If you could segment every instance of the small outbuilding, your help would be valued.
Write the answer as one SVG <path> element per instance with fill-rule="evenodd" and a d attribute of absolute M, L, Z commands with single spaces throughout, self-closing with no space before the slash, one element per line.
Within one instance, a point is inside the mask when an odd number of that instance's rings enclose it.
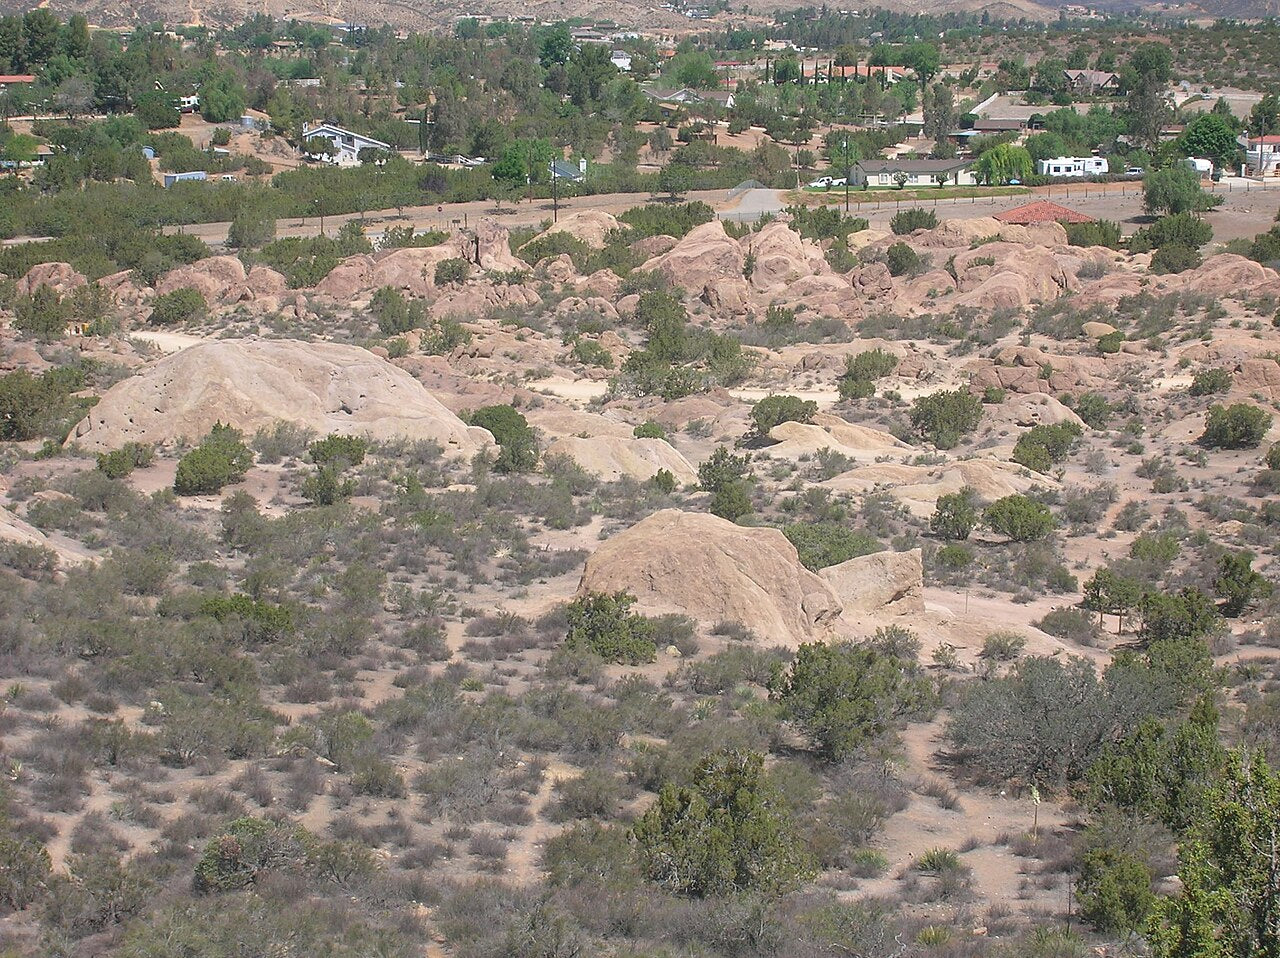
<path fill-rule="evenodd" d="M 1039 200 L 997 214 L 993 217 L 1000 222 L 1011 225 L 1028 225 L 1048 222 L 1069 223 L 1079 224 L 1093 222 L 1095 218 L 1047 200 Z"/>

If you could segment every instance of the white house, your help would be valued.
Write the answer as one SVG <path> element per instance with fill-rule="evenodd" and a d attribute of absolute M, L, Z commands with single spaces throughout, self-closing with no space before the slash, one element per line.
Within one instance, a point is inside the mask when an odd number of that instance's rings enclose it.
<path fill-rule="evenodd" d="M 632 68 L 632 58 L 630 54 L 624 50 L 620 49 L 614 49 L 611 53 L 610 59 L 615 68 L 622 72 L 629 72 Z"/>
<path fill-rule="evenodd" d="M 926 159 L 861 160 L 853 168 L 850 184 L 861 187 L 865 184 L 870 187 L 897 187 L 901 178 L 902 185 L 915 187 L 938 186 L 940 178 L 946 185 L 966 186 L 974 185 L 978 182 L 971 169 L 972 161 L 963 159 L 940 160 Z"/>
<path fill-rule="evenodd" d="M 1242 138 L 1238 141 L 1244 152 L 1246 167 L 1253 176 L 1271 176 L 1280 175 L 1280 135 L 1266 135 L 1247 139 Z"/>
<path fill-rule="evenodd" d="M 1042 176 L 1066 178 L 1082 178 L 1107 174 L 1109 170 L 1108 161 L 1103 157 L 1092 156 L 1088 157 L 1061 157 L 1037 161 L 1037 172 Z"/>
<path fill-rule="evenodd" d="M 359 153 L 366 148 L 391 152 L 392 147 L 385 142 L 326 123 L 313 126 L 304 123 L 302 140 L 304 144 L 315 138 L 322 138 L 331 142 L 332 150 L 326 161 L 334 165 L 345 166 L 359 164 Z"/>

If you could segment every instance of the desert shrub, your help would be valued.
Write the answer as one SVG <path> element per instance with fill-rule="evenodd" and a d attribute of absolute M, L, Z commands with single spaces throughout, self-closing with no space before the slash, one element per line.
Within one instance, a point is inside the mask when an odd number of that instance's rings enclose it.
<path fill-rule="evenodd" d="M 269 871 L 296 868 L 305 860 L 305 833 L 301 828 L 254 818 L 239 818 L 207 843 L 195 867 L 194 887 L 197 892 L 217 892 L 234 890 L 252 885 Z"/>
<path fill-rule="evenodd" d="M 791 228 L 804 237 L 815 240 L 833 239 L 841 242 L 845 241 L 850 233 L 868 229 L 869 223 L 865 218 L 849 216 L 834 207 L 823 205 L 814 207 L 804 206 L 787 207 L 787 211 L 791 218 Z"/>
<path fill-rule="evenodd" d="M 890 223 L 891 231 L 896 235 L 907 235 L 918 229 L 934 229 L 939 223 L 935 212 L 922 208 L 909 208 L 898 212 L 891 219 Z"/>
<path fill-rule="evenodd" d="M 536 265 L 545 259 L 567 254 L 574 262 L 576 267 L 581 268 L 592 255 L 592 249 L 582 240 L 565 231 L 547 232 L 525 244 L 518 252 L 519 257 L 531 265 Z"/>
<path fill-rule="evenodd" d="M 253 462 L 252 452 L 243 444 L 241 431 L 217 422 L 200 445 L 183 456 L 179 462 L 173 488 L 180 495 L 215 494 L 225 486 L 241 480 Z"/>
<path fill-rule="evenodd" d="M 85 386 L 85 375 L 81 369 L 69 365 L 47 370 L 36 377 L 22 369 L 0 376 L 0 440 L 21 441 L 46 436 L 62 441 L 72 426 L 94 400 L 82 400 L 71 395 Z"/>
<path fill-rule="evenodd" d="M 1016 542 L 1031 541 L 1047 537 L 1054 530 L 1054 519 L 1048 507 L 1025 496 L 1015 494 L 998 499 L 983 511 L 983 522 L 994 531 Z"/>
<path fill-rule="evenodd" d="M 786 815 L 764 773 L 761 754 L 727 750 L 711 754 L 698 765 L 688 786 L 668 782 L 661 789 L 655 802 L 636 824 L 634 833 L 645 877 L 671 891 L 696 897 L 719 896 L 742 891 L 783 892 L 814 874 L 814 866 L 790 818 Z"/>
<path fill-rule="evenodd" d="M 1228 391 L 1232 386 L 1233 376 L 1229 370 L 1221 368 L 1213 368 L 1198 371 L 1194 376 L 1189 389 L 1190 395 L 1199 397 Z"/>
<path fill-rule="evenodd" d="M 206 311 L 206 305 L 203 295 L 196 289 L 189 287 L 183 287 L 156 297 L 152 304 L 152 309 L 148 322 L 153 325 L 172 325 L 194 321 L 203 317 Z"/>
<path fill-rule="evenodd" d="M 837 386 L 841 400 L 870 398 L 874 394 L 876 381 L 893 372 L 898 363 L 897 356 L 877 348 L 846 357 L 844 373 L 837 379 Z"/>
<path fill-rule="evenodd" d="M 465 282 L 470 272 L 471 265 L 467 260 L 459 258 L 444 259 L 436 265 L 434 276 L 436 286 L 442 286 L 452 284 L 459 284 Z"/>
<path fill-rule="evenodd" d="M 801 645 L 790 667 L 782 671 L 770 682 L 770 698 L 779 703 L 782 715 L 800 726 L 823 758 L 833 762 L 849 756 L 893 729 L 896 719 L 925 710 L 932 702 L 932 686 L 915 663 L 884 654 L 869 646 L 846 642 L 830 643 L 809 643 Z"/>
<path fill-rule="evenodd" d="M 989 635 L 985 638 L 979 655 L 982 658 L 997 662 L 1012 661 L 1020 655 L 1026 644 L 1026 637 L 1014 632 L 997 632 Z"/>
<path fill-rule="evenodd" d="M 479 408 L 469 418 L 470 424 L 488 429 L 499 446 L 499 453 L 493 465 L 497 472 L 514 473 L 531 471 L 537 465 L 538 453 L 535 434 L 524 416 L 509 405 L 496 405 Z"/>
<path fill-rule="evenodd" d="M 368 441 L 362 437 L 350 436 L 333 433 L 323 439 L 312 442 L 307 449 L 308 455 L 312 462 L 318 465 L 331 465 L 343 469 L 350 468 L 362 463 L 368 450 Z"/>
<path fill-rule="evenodd" d="M 1006 677 L 969 684 L 952 714 L 945 733 L 961 761 L 997 781 L 1015 777 L 1054 785 L 1083 776 L 1114 729 L 1118 709 L 1129 707 L 1100 682 L 1094 668 L 1087 660 L 1031 657 L 1019 661 Z"/>
<path fill-rule="evenodd" d="M 1070 406 L 1089 428 L 1098 429 L 1104 428 L 1114 412 L 1113 408 L 1106 398 L 1095 392 L 1086 392 L 1077 397 Z"/>
<path fill-rule="evenodd" d="M 149 444 L 129 442 L 117 450 L 97 455 L 97 468 L 110 478 L 116 479 L 125 477 L 135 469 L 149 465 L 154 460 L 154 448 Z"/>
<path fill-rule="evenodd" d="M 618 215 L 618 220 L 632 229 L 638 238 L 663 235 L 681 238 L 696 226 L 712 221 L 715 217 L 714 209 L 700 200 L 682 204 L 649 204 L 632 208 Z"/>
<path fill-rule="evenodd" d="M 237 213 L 233 218 L 228 231 L 227 245 L 234 249 L 255 249 L 273 241 L 276 235 L 276 223 L 273 217 L 247 210 Z"/>
<path fill-rule="evenodd" d="M 802 400 L 797 397 L 786 395 L 770 395 L 760 400 L 753 405 L 751 412 L 755 436 L 767 437 L 772 428 L 781 423 L 791 421 L 809 424 L 817 411 L 817 405 L 815 401 Z"/>
<path fill-rule="evenodd" d="M 568 629 L 564 645 L 571 651 L 587 651 L 607 661 L 629 664 L 639 664 L 652 661 L 656 657 L 655 624 L 642 615 L 630 611 L 636 597 L 623 592 L 609 593 L 591 592 L 574 600 L 566 609 Z"/>
<path fill-rule="evenodd" d="M 837 521 L 796 522 L 783 528 L 783 532 L 791 543 L 796 546 L 801 563 L 812 572 L 856 557 L 880 551 L 885 547 L 872 536 L 863 531 L 851 529 Z"/>
<path fill-rule="evenodd" d="M 659 439 L 666 440 L 667 436 L 665 429 L 658 423 L 651 420 L 636 426 L 633 430 L 633 435 L 637 438 Z"/>
<path fill-rule="evenodd" d="M 1074 443 L 1082 434 L 1081 427 L 1072 421 L 1055 424 L 1039 424 L 1025 431 L 1016 442 L 1012 456 L 1013 461 L 1038 472 L 1047 472 L 1053 465 L 1062 461 L 1067 457 Z"/>
<path fill-rule="evenodd" d="M 1093 619 L 1086 611 L 1071 607 L 1054 607 L 1037 624 L 1038 628 L 1050 635 L 1081 644 L 1091 644 L 1098 632 Z"/>
<path fill-rule="evenodd" d="M 965 389 L 939 391 L 928 395 L 918 397 L 913 403 L 909 415 L 911 424 L 918 434 L 927 439 L 940 449 L 954 448 L 962 436 L 976 429 L 982 417 L 982 402 Z"/>
<path fill-rule="evenodd" d="M 1168 245 L 1159 247 L 1152 256 L 1150 266 L 1151 271 L 1158 274 L 1174 274 L 1198 267 L 1203 260 L 1198 250 L 1191 247 L 1179 245 Z"/>
<path fill-rule="evenodd" d="M 937 501 L 935 510 L 930 519 L 930 528 L 934 535 L 945 540 L 963 541 L 968 539 L 978 521 L 976 502 L 976 495 L 973 489 L 966 487 L 958 492 L 940 496 Z"/>
<path fill-rule="evenodd" d="M 1066 231 L 1069 245 L 1083 247 L 1102 246 L 1117 250 L 1121 243 L 1121 230 L 1118 223 L 1102 220 L 1085 223 L 1062 223 Z"/>
<path fill-rule="evenodd" d="M 37 899 L 43 892 L 51 872 L 51 860 L 43 845 L 29 838 L 0 837 L 0 903 L 10 910 L 17 911 L 25 908 Z"/>
<path fill-rule="evenodd" d="M 1115 330 L 1105 334 L 1096 340 L 1095 345 L 1099 352 L 1105 355 L 1113 355 L 1118 353 L 1122 347 L 1126 339 L 1125 334 L 1119 330 Z"/>
<path fill-rule="evenodd" d="M 1236 449 L 1257 447 L 1271 427 L 1272 416 L 1258 407 L 1244 403 L 1235 403 L 1228 407 L 1214 405 L 1209 408 L 1204 432 L 1198 441 L 1211 448 Z"/>
<path fill-rule="evenodd" d="M 922 264 L 920 256 L 909 246 L 902 242 L 896 242 L 886 249 L 885 262 L 892 276 L 899 276 L 908 275 L 920 269 Z"/>
<path fill-rule="evenodd" d="M 1152 876 L 1145 863 L 1133 855 L 1107 848 L 1094 848 L 1084 855 L 1078 884 L 1082 916 L 1103 934 L 1132 933 L 1144 927 L 1156 901 L 1151 888 Z"/>
<path fill-rule="evenodd" d="M 390 336 L 406 332 L 424 325 L 426 318 L 425 311 L 420 303 L 408 301 L 401 291 L 389 286 L 384 286 L 376 290 L 370 302 L 370 308 L 376 319 L 380 333 Z"/>

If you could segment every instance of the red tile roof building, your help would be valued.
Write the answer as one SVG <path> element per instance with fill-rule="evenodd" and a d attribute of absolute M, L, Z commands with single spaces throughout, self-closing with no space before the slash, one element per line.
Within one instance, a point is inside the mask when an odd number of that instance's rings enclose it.
<path fill-rule="evenodd" d="M 994 218 L 1003 223 L 1013 225 L 1025 225 L 1048 222 L 1073 223 L 1087 223 L 1095 221 L 1091 217 L 1047 200 L 1040 200 L 1020 206 L 1004 212 L 996 214 Z"/>

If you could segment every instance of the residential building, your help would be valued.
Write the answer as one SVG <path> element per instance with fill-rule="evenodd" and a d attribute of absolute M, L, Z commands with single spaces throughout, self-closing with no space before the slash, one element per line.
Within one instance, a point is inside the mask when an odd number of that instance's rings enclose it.
<path fill-rule="evenodd" d="M 322 138 L 332 143 L 332 150 L 327 161 L 333 165 L 348 166 L 360 163 L 359 154 L 362 150 L 369 149 L 391 151 L 392 147 L 386 143 L 367 136 L 350 131 L 332 124 L 325 123 L 312 126 L 304 123 L 302 139 L 304 143 L 315 138 Z"/>
<path fill-rule="evenodd" d="M 553 159 L 550 163 L 548 169 L 554 179 L 576 183 L 584 181 L 586 176 L 587 162 L 586 158 L 582 158 L 575 164 L 563 160 Z"/>
<path fill-rule="evenodd" d="M 630 54 L 624 50 L 618 49 L 614 49 L 611 53 L 610 59 L 615 68 L 622 72 L 629 72 L 632 68 L 632 58 Z"/>
<path fill-rule="evenodd" d="M 850 183 L 855 186 L 884 187 L 898 186 L 901 179 L 904 187 L 940 186 L 939 178 L 943 179 L 945 185 L 977 185 L 978 181 L 971 170 L 972 160 L 964 159 L 900 159 L 880 160 L 862 160 L 853 167 Z"/>
<path fill-rule="evenodd" d="M 0 74 L 0 93 L 12 88 L 16 88 L 33 85 L 37 77 L 33 75 L 6 75 Z"/>
<path fill-rule="evenodd" d="M 163 177 L 163 184 L 166 189 L 178 182 L 189 181 L 202 181 L 207 180 L 207 171 L 189 171 L 180 173 L 166 173 Z"/>
<path fill-rule="evenodd" d="M 1082 178 L 1107 174 L 1109 170 L 1108 162 L 1105 157 L 1092 156 L 1088 157 L 1060 157 L 1037 161 L 1037 172 L 1043 176 L 1067 178 Z"/>
<path fill-rule="evenodd" d="M 992 117 L 979 117 L 974 122 L 972 129 L 978 133 L 1022 132 L 1029 128 L 1029 118 L 1013 117 L 996 118 Z"/>
<path fill-rule="evenodd" d="M 1119 76 L 1114 72 L 1086 69 L 1067 69 L 1062 72 L 1071 93 L 1093 95 L 1104 93 L 1114 93 L 1119 91 Z"/>
<path fill-rule="evenodd" d="M 1280 175 L 1280 135 L 1267 135 L 1246 139 L 1242 136 L 1238 141 L 1244 153 L 1246 169 L 1252 176 L 1273 176 Z"/>
<path fill-rule="evenodd" d="M 1070 223 L 1089 223 L 1095 220 L 1091 217 L 1047 200 L 1039 200 L 997 214 L 993 217 L 1002 223 L 1014 225 L 1028 225 L 1047 222 Z"/>

